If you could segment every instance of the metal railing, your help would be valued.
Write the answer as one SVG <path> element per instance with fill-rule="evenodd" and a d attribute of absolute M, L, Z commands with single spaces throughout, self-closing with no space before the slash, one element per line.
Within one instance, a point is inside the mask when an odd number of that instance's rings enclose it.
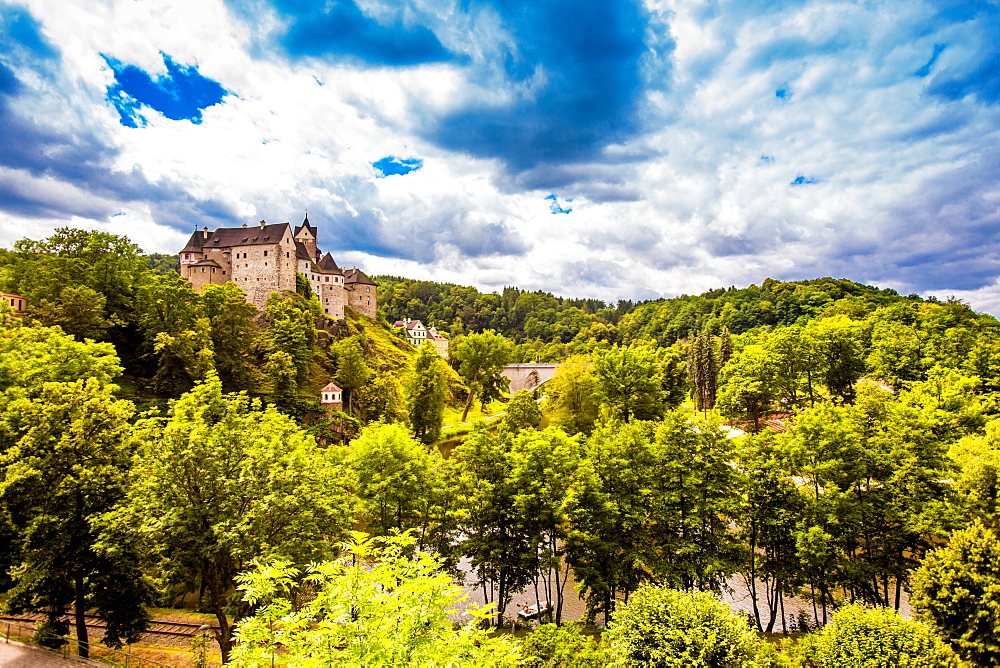
<path fill-rule="evenodd" d="M 86 644 L 92 652 L 98 652 L 101 657 L 89 657 L 89 661 L 103 665 L 128 668 L 141 668 L 145 666 L 157 666 L 167 668 L 174 668 L 173 666 L 131 654 L 131 645 L 127 645 L 127 651 L 116 650 L 93 642 L 82 643 L 72 636 L 47 633 L 39 635 L 34 628 L 27 627 L 8 621 L 3 628 L 4 643 L 8 643 L 12 640 L 60 655 L 64 658 L 79 657 L 80 644 Z M 39 643 L 49 641 L 58 647 L 50 647 Z"/>

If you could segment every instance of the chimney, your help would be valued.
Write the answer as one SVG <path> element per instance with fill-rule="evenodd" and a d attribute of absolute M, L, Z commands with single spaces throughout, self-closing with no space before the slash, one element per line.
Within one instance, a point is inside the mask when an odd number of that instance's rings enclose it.
<path fill-rule="evenodd" d="M 264 228 L 266 224 L 265 220 L 260 220 L 260 227 L 263 228 Z"/>
<path fill-rule="evenodd" d="M 248 227 L 246 223 L 243 223 L 242 225 L 242 229 L 243 227 L 244 229 Z"/>

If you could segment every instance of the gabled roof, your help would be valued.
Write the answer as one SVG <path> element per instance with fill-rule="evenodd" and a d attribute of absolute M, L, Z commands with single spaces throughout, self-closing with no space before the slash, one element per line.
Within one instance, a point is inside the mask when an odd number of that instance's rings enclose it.
<path fill-rule="evenodd" d="M 331 253 L 326 253 L 316 264 L 317 268 L 320 273 L 335 273 L 339 274 L 343 273 L 333 259 Z"/>
<path fill-rule="evenodd" d="M 216 248 L 256 245 L 269 245 L 279 243 L 289 229 L 289 223 L 281 223 L 279 224 L 266 224 L 262 226 L 234 228 L 219 228 L 204 242 L 203 247 Z"/>
<path fill-rule="evenodd" d="M 332 383 L 329 383 L 320 390 L 320 392 L 342 392 L 342 389 L 338 387 Z"/>
<path fill-rule="evenodd" d="M 425 329 L 420 320 L 414 320 L 399 320 L 392 324 L 394 328 L 404 328 L 409 331 L 409 330 L 420 329 Z"/>
<path fill-rule="evenodd" d="M 304 228 L 309 229 L 314 239 L 318 237 L 316 233 L 317 228 L 311 225 L 308 218 L 307 213 L 302 224 L 294 228 L 294 236 L 297 237 Z"/>
<path fill-rule="evenodd" d="M 180 251 L 181 253 L 188 252 L 202 252 L 202 248 L 206 237 L 206 233 L 200 230 L 195 230 L 184 248 Z"/>
<path fill-rule="evenodd" d="M 353 268 L 344 272 L 346 284 L 358 284 L 377 285 L 371 279 L 357 268 Z"/>
<path fill-rule="evenodd" d="M 216 261 L 211 259 L 206 258 L 201 260 L 188 266 L 198 267 L 196 266 L 206 266 L 220 268 L 222 267 Z"/>

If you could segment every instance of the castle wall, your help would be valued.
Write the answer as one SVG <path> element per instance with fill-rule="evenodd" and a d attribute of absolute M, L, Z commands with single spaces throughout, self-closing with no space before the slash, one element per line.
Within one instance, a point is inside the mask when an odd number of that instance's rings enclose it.
<path fill-rule="evenodd" d="M 296 263 L 294 247 L 289 236 L 288 243 L 246 246 L 235 246 L 232 250 L 232 281 L 247 294 L 247 300 L 262 310 L 273 291 L 295 290 L 295 279 Z"/>
<path fill-rule="evenodd" d="M 321 291 L 317 292 L 325 315 L 331 318 L 341 320 L 344 318 L 344 309 L 347 292 L 344 287 L 344 278 L 340 275 L 331 275 L 329 283 L 323 283 Z"/>
<path fill-rule="evenodd" d="M 359 313 L 375 319 L 377 309 L 376 286 L 358 283 L 347 287 L 346 298 L 347 296 L 347 305 Z"/>

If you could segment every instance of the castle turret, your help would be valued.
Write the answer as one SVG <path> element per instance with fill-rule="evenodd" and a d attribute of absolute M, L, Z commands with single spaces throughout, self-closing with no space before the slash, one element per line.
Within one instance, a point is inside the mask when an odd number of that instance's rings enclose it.
<path fill-rule="evenodd" d="M 294 239 L 305 246 L 309 254 L 310 260 L 319 260 L 319 255 L 317 245 L 317 229 L 310 224 L 307 213 L 302 225 L 295 228 L 294 235 Z"/>

